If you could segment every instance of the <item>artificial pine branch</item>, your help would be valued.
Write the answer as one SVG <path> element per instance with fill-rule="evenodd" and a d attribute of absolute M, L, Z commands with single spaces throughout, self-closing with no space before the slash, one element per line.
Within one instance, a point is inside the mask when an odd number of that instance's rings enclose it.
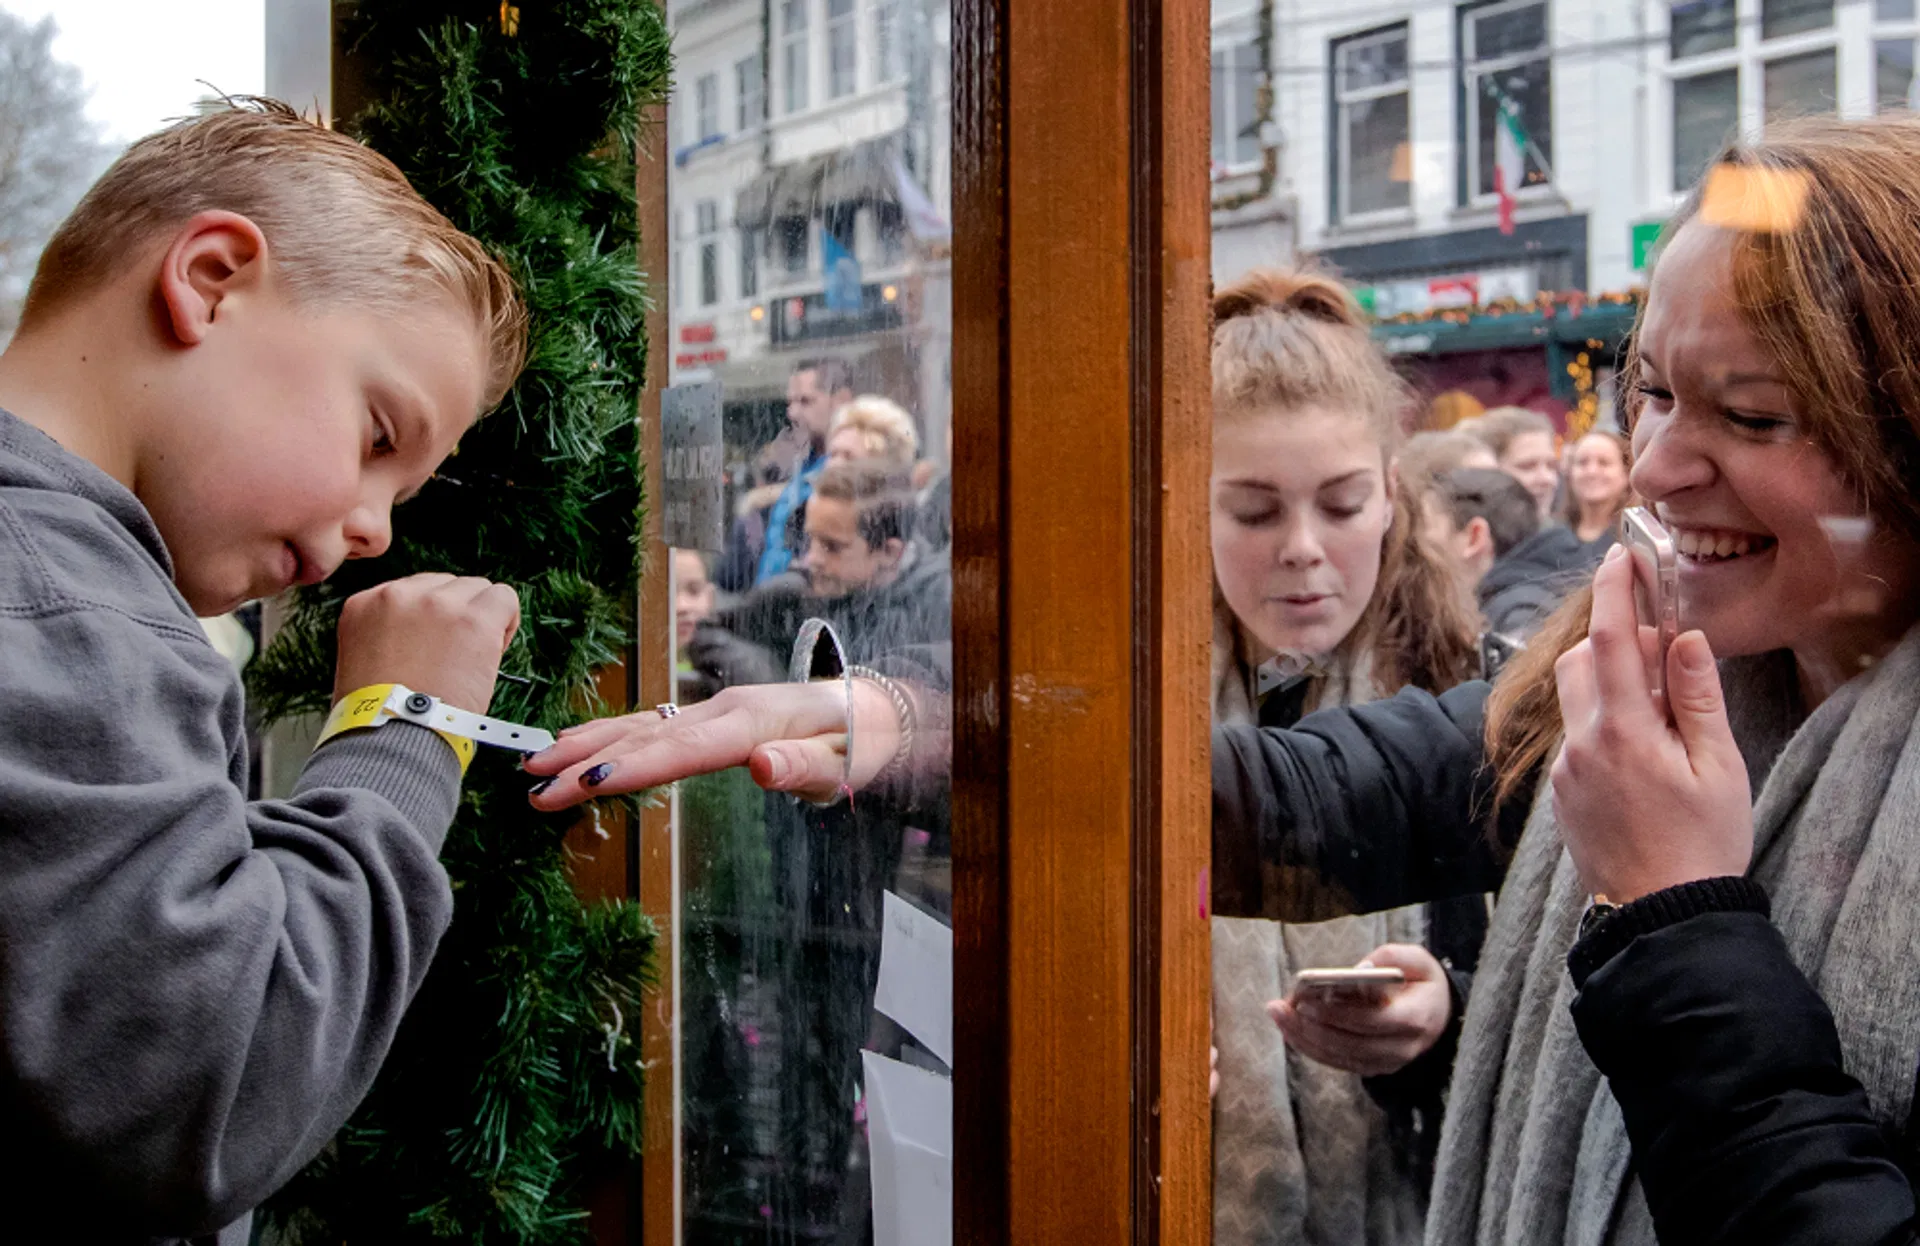
<path fill-rule="evenodd" d="M 653 0 L 521 0 L 509 24 L 496 0 L 359 0 L 352 50 L 374 72 L 374 102 L 348 128 L 396 163 L 435 206 L 506 259 L 522 284 L 531 316 L 529 366 L 501 408 L 477 425 L 418 499 L 396 512 L 394 549 L 296 597 L 289 620 L 249 673 L 253 706 L 268 719 L 326 708 L 331 688 L 334 626 L 344 597 L 378 581 L 429 569 L 484 576 L 519 590 L 524 622 L 502 666 L 537 682 L 500 687 L 492 712 L 556 729 L 598 710 L 593 673 L 623 655 L 633 630 L 642 504 L 636 418 L 644 367 L 646 294 L 636 255 L 633 155 L 642 109 L 666 93 L 670 61 L 663 11 Z M 456 916 L 372 1094 L 322 1157 L 275 1199 L 268 1212 L 282 1236 L 300 1243 L 573 1243 L 586 1237 L 580 1193 L 598 1170 L 638 1153 L 642 1127 L 638 1021 L 652 973 L 653 927 L 632 903 L 582 906 L 570 888 L 561 838 L 571 818 L 535 815 L 512 761 L 482 750 L 442 857 L 455 888 Z"/>

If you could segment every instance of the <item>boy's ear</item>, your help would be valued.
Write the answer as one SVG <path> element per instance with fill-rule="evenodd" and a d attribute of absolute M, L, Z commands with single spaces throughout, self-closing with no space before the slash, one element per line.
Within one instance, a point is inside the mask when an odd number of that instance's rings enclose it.
<path fill-rule="evenodd" d="M 233 212 L 214 210 L 195 215 L 178 230 L 163 256 L 158 277 L 158 292 L 167 328 L 179 345 L 198 345 L 221 312 L 221 305 L 234 294 L 256 291 L 265 283 L 267 244 L 261 229 L 247 218 Z"/>
<path fill-rule="evenodd" d="M 1464 551 L 1469 563 L 1484 555 L 1490 562 L 1494 555 L 1494 543 L 1489 523 L 1484 517 L 1476 515 L 1470 518 L 1467 526 L 1463 531 L 1465 536 Z"/>

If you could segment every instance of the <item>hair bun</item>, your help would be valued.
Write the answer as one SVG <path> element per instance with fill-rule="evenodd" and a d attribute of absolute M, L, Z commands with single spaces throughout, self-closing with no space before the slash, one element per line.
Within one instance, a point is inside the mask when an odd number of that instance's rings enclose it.
<path fill-rule="evenodd" d="M 1267 310 L 1304 316 L 1340 327 L 1363 328 L 1362 313 L 1345 286 L 1327 272 L 1310 268 L 1265 268 L 1252 270 L 1213 296 L 1213 318 L 1216 325 Z"/>

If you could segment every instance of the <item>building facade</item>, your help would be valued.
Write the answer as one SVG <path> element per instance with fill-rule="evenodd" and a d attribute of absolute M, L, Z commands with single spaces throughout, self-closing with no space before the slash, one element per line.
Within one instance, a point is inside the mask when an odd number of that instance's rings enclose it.
<path fill-rule="evenodd" d="M 676 93 L 670 107 L 672 265 L 670 284 L 673 381 L 718 379 L 734 426 L 776 423 L 788 376 L 798 362 L 830 355 L 850 362 L 860 389 L 886 394 L 914 413 L 929 449 L 943 447 L 948 416 L 948 162 L 942 136 L 949 128 L 947 5 L 918 0 L 683 0 L 669 7 L 675 35 Z"/>
<path fill-rule="evenodd" d="M 1770 119 L 1812 112 L 1857 117 L 1908 104 L 1914 92 L 1915 0 L 1364 0 L 1215 0 L 1215 198 L 1250 174 L 1257 145 L 1280 152 L 1268 198 L 1288 214 L 1293 245 L 1335 267 L 1380 320 L 1388 345 L 1418 358 L 1435 390 L 1476 381 L 1482 401 L 1515 401 L 1564 416 L 1605 374 L 1629 310 L 1605 310 L 1644 282 L 1647 251 L 1712 154 L 1732 133 L 1760 134 Z M 1495 170 L 1501 112 L 1517 118 L 1524 165 L 1509 232 L 1501 228 Z M 1224 271 L 1264 248 L 1230 236 L 1215 260 Z M 1222 116 L 1238 128 L 1225 141 L 1229 162 L 1220 164 Z M 1504 310 L 1504 330 L 1475 311 Z M 1217 238 L 1237 228 L 1216 211 Z M 1516 352 L 1533 341 L 1537 363 Z"/>

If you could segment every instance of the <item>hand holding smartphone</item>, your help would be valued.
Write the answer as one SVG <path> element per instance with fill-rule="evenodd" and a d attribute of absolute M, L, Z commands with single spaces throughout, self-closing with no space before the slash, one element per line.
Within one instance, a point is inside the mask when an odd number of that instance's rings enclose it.
<path fill-rule="evenodd" d="M 1367 966 L 1343 968 L 1301 970 L 1296 975 L 1290 998 L 1296 1004 L 1306 997 L 1315 996 L 1325 999 L 1340 998 L 1383 998 L 1391 989 L 1406 984 L 1406 975 L 1402 969 Z"/>
<path fill-rule="evenodd" d="M 1630 507 L 1622 514 L 1620 540 L 1631 561 L 1638 618 L 1641 629 L 1651 628 L 1654 634 L 1652 652 L 1646 655 L 1649 689 L 1670 717 L 1664 693 L 1667 654 L 1679 631 L 1679 604 L 1677 554 L 1671 535 L 1646 507 Z"/>

